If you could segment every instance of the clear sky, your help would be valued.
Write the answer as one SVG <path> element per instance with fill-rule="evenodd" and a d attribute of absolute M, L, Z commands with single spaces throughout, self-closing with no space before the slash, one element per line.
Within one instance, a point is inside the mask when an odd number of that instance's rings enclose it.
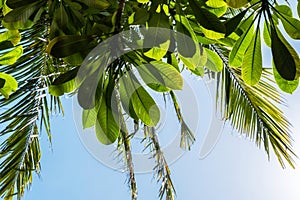
<path fill-rule="evenodd" d="M 274 156 L 268 161 L 263 149 L 259 150 L 253 143 L 237 134 L 229 127 L 225 127 L 221 137 L 211 154 L 203 160 L 199 160 L 199 149 L 204 136 L 199 133 L 197 135 L 197 141 L 191 152 L 186 153 L 177 161 L 171 165 L 172 175 L 176 190 L 178 200 L 195 200 L 199 199 L 210 200 L 264 200 L 268 199 L 277 200 L 300 200 L 300 169 L 299 162 L 296 170 L 289 168 L 282 170 Z M 66 116 L 54 116 L 52 120 L 53 134 L 53 153 L 49 147 L 46 134 L 42 135 L 43 154 L 42 161 L 42 175 L 40 181 L 36 176 L 30 192 L 26 192 L 24 200 L 37 200 L 70 199 L 79 200 L 92 199 L 123 200 L 130 199 L 129 187 L 126 185 L 127 177 L 126 173 L 115 171 L 103 165 L 92 157 L 86 150 L 80 141 L 73 121 L 71 99 L 65 99 L 64 103 Z M 139 194 L 139 200 L 156 200 L 159 186 L 153 178 L 153 173 L 137 175 Z M 289 105 L 286 111 L 289 118 L 294 125 L 295 148 L 300 156 L 300 126 L 297 122 L 300 105 L 297 101 L 300 97 L 300 90 L 292 95 L 286 95 Z M 205 120 L 209 111 L 206 107 L 199 119 Z M 199 82 L 194 89 L 199 92 L 203 87 L 203 83 Z M 204 130 L 208 128 L 205 121 L 199 123 Z"/>

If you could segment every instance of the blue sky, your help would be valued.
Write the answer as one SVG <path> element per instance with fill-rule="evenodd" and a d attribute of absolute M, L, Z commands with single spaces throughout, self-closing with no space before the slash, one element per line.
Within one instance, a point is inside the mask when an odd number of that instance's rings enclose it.
<path fill-rule="evenodd" d="M 195 200 L 199 199 L 212 200 L 240 200 L 263 200 L 267 199 L 280 200 L 284 199 L 295 200 L 300 200 L 300 192 L 298 188 L 300 184 L 300 177 L 299 164 L 296 170 L 289 168 L 282 170 L 273 154 L 269 163 L 263 149 L 258 149 L 253 142 L 241 137 L 228 126 L 224 130 L 218 143 L 210 155 L 203 160 L 199 160 L 199 151 L 203 137 L 199 132 L 197 136 L 197 141 L 191 152 L 186 153 L 177 161 L 171 165 L 172 177 L 176 188 L 178 200 Z M 54 116 L 52 120 L 53 144 L 53 152 L 49 147 L 46 134 L 42 135 L 43 152 L 42 163 L 42 174 L 41 179 L 35 178 L 32 187 L 25 195 L 25 200 L 72 199 L 77 200 L 94 199 L 123 200 L 130 199 L 129 187 L 126 183 L 127 179 L 126 173 L 115 171 L 103 165 L 90 155 L 80 141 L 73 121 L 71 99 L 65 99 L 64 103 L 66 116 Z M 139 199 L 146 200 L 152 200 L 157 199 L 159 186 L 153 178 L 153 173 L 137 175 L 139 194 Z M 292 96 L 286 95 L 289 105 L 285 110 L 294 126 L 295 149 L 299 154 L 300 140 L 299 133 L 300 127 L 297 123 L 297 116 L 300 111 L 300 105 L 296 102 L 300 97 L 300 93 L 298 89 Z M 199 82 L 199 86 L 195 86 L 195 90 L 203 88 L 203 83 Z M 205 119 L 209 110 L 205 109 L 204 114 L 200 119 Z M 201 122 L 204 130 L 208 128 Z"/>

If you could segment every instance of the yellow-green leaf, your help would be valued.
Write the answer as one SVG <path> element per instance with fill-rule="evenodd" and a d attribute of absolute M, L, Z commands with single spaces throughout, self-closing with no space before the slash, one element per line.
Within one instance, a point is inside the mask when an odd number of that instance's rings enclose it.
<path fill-rule="evenodd" d="M 7 99 L 8 99 L 10 94 L 12 93 L 10 92 L 15 92 L 17 90 L 18 86 L 18 84 L 16 80 L 11 76 L 7 74 L 0 72 L 0 78 L 1 80 L 5 80 L 5 82 L 2 88 L 0 88 L 0 93 Z"/>
<path fill-rule="evenodd" d="M 1 56 L 0 57 L 0 64 L 3 65 L 11 65 L 15 63 L 22 55 L 23 54 L 23 50 L 22 46 L 18 46 L 14 48 L 14 49 L 7 53 Z"/>
<path fill-rule="evenodd" d="M 205 67 L 212 71 L 217 72 L 218 72 L 222 71 L 223 67 L 223 62 L 219 55 L 215 52 L 209 49 L 205 48 L 205 50 L 207 54 L 207 64 L 206 62 Z"/>
<path fill-rule="evenodd" d="M 240 8 L 244 6 L 248 3 L 250 2 L 247 0 L 226 0 L 227 5 L 233 8 Z"/>
<path fill-rule="evenodd" d="M 261 46 L 260 29 L 257 29 L 256 33 L 253 35 L 252 40 L 247 50 L 246 50 L 242 65 L 242 77 L 245 82 L 250 85 L 254 85 L 259 82 L 262 72 L 262 55 Z"/>
<path fill-rule="evenodd" d="M 254 29 L 253 24 L 250 24 L 250 28 L 249 26 L 243 33 L 241 37 L 237 40 L 232 49 L 229 55 L 229 62 L 230 66 L 234 67 L 238 67 L 241 66 L 245 52 L 247 49 L 251 41 Z"/>

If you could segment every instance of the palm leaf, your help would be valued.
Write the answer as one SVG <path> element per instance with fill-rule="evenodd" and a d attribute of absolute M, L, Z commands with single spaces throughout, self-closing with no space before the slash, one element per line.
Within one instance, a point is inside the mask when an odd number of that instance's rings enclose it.
<path fill-rule="evenodd" d="M 263 69 L 262 77 L 259 83 L 253 86 L 248 85 L 242 80 L 240 68 L 233 69 L 228 66 L 226 56 L 227 50 L 223 51 L 215 46 L 211 48 L 219 54 L 225 64 L 223 72 L 217 76 L 218 86 L 217 91 L 218 95 L 217 99 L 219 108 L 221 110 L 224 119 L 230 121 L 231 125 L 240 133 L 245 135 L 256 142 L 256 143 L 259 148 L 263 144 L 265 151 L 270 159 L 270 149 L 272 148 L 282 167 L 285 167 L 284 159 L 294 168 L 294 163 L 293 158 L 295 154 L 292 148 L 291 130 L 290 129 L 291 125 L 286 118 L 278 105 L 285 103 L 280 94 L 274 86 L 275 82 L 272 78 L 272 72 L 268 69 Z"/>
<path fill-rule="evenodd" d="M 41 153 L 39 139 L 39 133 L 42 126 L 39 126 L 39 122 L 44 125 L 50 139 L 50 130 L 49 111 L 46 92 L 46 88 L 50 81 L 47 75 L 49 72 L 46 60 L 46 55 L 44 52 L 46 44 L 40 38 L 44 38 L 47 33 L 47 27 L 41 23 L 21 33 L 22 37 L 21 45 L 24 47 L 24 53 L 20 59 L 14 64 L 9 66 L 2 66 L 1 70 L 6 73 L 14 76 L 19 83 L 19 87 L 17 91 L 11 95 L 9 99 L 0 99 L 0 107 L 7 108 L 4 112 L 0 113 L 0 123 L 6 125 L 0 132 L 1 141 L 3 141 L 0 147 L 0 195 L 5 199 L 12 199 L 15 195 L 19 200 L 24 193 L 26 187 L 30 186 L 33 176 L 33 172 L 40 173 L 40 163 Z M 61 110 L 61 105 L 58 98 L 51 97 L 51 108 L 55 110 L 57 105 L 58 110 Z"/>

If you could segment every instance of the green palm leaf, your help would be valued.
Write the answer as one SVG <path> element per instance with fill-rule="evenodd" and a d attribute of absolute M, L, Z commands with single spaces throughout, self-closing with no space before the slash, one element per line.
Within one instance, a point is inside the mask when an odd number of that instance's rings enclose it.
<path fill-rule="evenodd" d="M 0 123 L 6 125 L 0 132 L 0 137 L 5 138 L 0 147 L 0 196 L 6 199 L 13 199 L 13 196 L 17 196 L 18 200 L 23 195 L 26 187 L 30 186 L 33 176 L 33 172 L 40 173 L 40 163 L 41 153 L 39 141 L 40 123 L 44 126 L 51 142 L 49 115 L 49 111 L 46 93 L 46 88 L 50 81 L 47 75 L 49 71 L 44 50 L 46 45 L 43 41 L 39 39 L 45 36 L 47 30 L 43 23 L 21 33 L 22 37 L 21 44 L 24 49 L 24 54 L 15 64 L 7 66 L 0 67 L 4 73 L 11 74 L 19 82 L 19 87 L 17 91 L 11 94 L 9 99 L 0 99 L 0 107 L 8 108 L 0 114 Z M 61 105 L 58 98 L 51 97 L 51 102 L 50 109 L 56 109 L 61 110 Z"/>
<path fill-rule="evenodd" d="M 226 64 L 221 75 L 218 76 L 218 96 L 219 106 L 225 120 L 229 120 L 232 126 L 240 133 L 245 135 L 256 142 L 256 143 L 259 148 L 262 144 L 270 159 L 270 149 L 272 148 L 282 166 L 285 167 L 284 159 L 294 168 L 294 163 L 293 158 L 295 154 L 292 148 L 290 130 L 291 125 L 287 120 L 282 111 L 277 105 L 284 103 L 284 102 L 276 88 L 274 86 L 275 84 L 271 70 L 267 69 L 263 70 L 261 79 L 256 85 L 252 86 L 247 85 L 242 79 L 241 70 L 238 68 L 231 68 Z M 222 58 L 224 63 L 227 63 L 222 51 L 214 47 L 213 48 Z"/>

